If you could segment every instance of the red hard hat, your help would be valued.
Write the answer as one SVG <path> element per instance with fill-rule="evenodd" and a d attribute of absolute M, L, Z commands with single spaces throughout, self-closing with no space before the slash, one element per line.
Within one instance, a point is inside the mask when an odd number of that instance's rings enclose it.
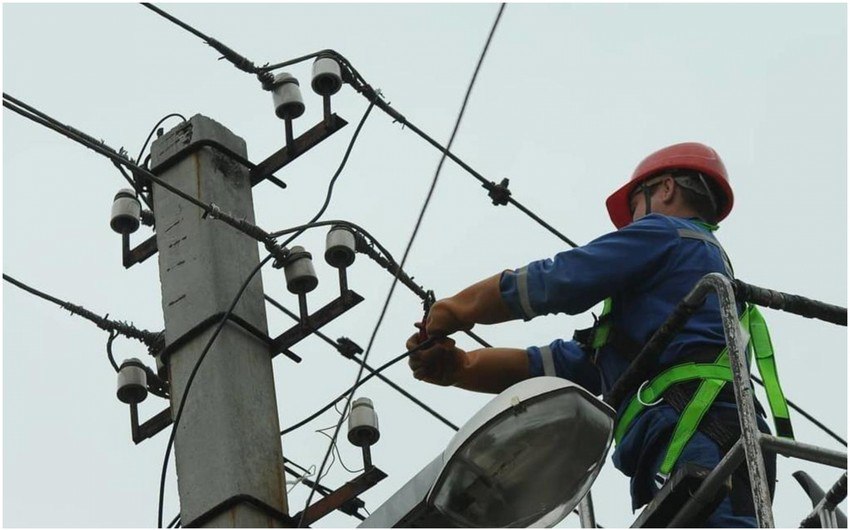
<path fill-rule="evenodd" d="M 728 181 L 728 177 L 724 164 L 715 150 L 701 143 L 690 142 L 672 145 L 659 150 L 646 157 L 636 168 L 629 182 L 613 193 L 605 202 L 613 224 L 619 229 L 631 223 L 632 217 L 629 201 L 632 191 L 642 182 L 667 170 L 680 169 L 688 169 L 700 172 L 714 183 L 726 199 L 721 202 L 717 223 L 722 220 L 731 212 L 733 204 L 733 193 Z"/>

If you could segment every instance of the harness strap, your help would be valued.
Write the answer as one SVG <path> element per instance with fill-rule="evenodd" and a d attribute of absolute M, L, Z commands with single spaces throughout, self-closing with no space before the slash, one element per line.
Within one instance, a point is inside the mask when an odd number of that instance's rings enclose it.
<path fill-rule="evenodd" d="M 660 400 L 667 389 L 676 384 L 699 379 L 710 379 L 728 381 L 732 381 L 732 374 L 728 366 L 712 363 L 695 363 L 689 362 L 676 365 L 665 370 L 641 388 L 635 396 L 629 403 L 618 421 L 614 435 L 615 441 L 619 443 L 628 430 L 631 423 L 647 406 L 654 405 Z"/>
<path fill-rule="evenodd" d="M 780 385 L 773 348 L 766 322 L 756 306 L 750 305 L 749 315 L 750 313 L 749 328 L 757 366 L 760 374 L 762 375 L 766 393 L 778 436 L 794 438 L 787 402 Z"/>
<path fill-rule="evenodd" d="M 711 235 L 689 229 L 678 229 L 679 236 L 683 238 L 700 240 L 708 243 L 714 246 L 720 250 L 721 255 L 726 273 L 729 278 L 734 278 L 734 271 L 732 267 L 730 259 L 723 248 L 715 238 Z"/>
<path fill-rule="evenodd" d="M 699 388 L 682 413 L 673 433 L 664 458 L 658 471 L 665 476 L 669 475 L 686 445 L 695 433 L 703 417 L 709 410 L 717 395 L 726 383 L 726 381 L 714 379 L 704 379 Z"/>
<path fill-rule="evenodd" d="M 610 315 L 612 308 L 612 298 L 609 297 L 604 300 L 602 312 L 598 320 L 598 325 L 593 329 L 590 347 L 594 350 L 596 350 L 606 345 L 609 340 L 611 329 L 611 320 Z"/>
<path fill-rule="evenodd" d="M 657 404 L 666 390 L 675 384 L 701 378 L 701 384 L 680 415 L 659 472 L 668 476 L 682 452 L 725 384 L 733 378 L 727 348 L 723 348 L 715 363 L 684 363 L 670 367 L 640 387 L 620 417 L 614 433 L 615 441 L 619 443 L 636 417 L 646 408 Z M 756 305 L 749 305 L 740 320 L 741 327 L 750 337 L 747 351 L 749 360 L 755 351 L 756 363 L 763 378 L 778 435 L 793 438 L 787 404 L 779 383 L 773 350 L 766 324 Z"/>

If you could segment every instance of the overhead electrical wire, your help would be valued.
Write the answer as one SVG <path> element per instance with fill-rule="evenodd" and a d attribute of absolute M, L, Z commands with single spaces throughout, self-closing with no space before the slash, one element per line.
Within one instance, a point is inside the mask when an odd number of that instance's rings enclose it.
<path fill-rule="evenodd" d="M 456 425 L 388 378 L 382 374 L 375 373 L 375 369 L 365 363 L 354 355 L 350 356 L 342 354 L 343 356 L 358 364 L 364 364 L 366 370 L 374 374 L 384 382 L 440 421 L 456 431 L 459 429 Z M 264 295 L 265 299 L 272 305 L 296 321 L 300 321 L 300 317 L 296 314 L 288 309 L 270 296 Z M 342 353 L 343 347 L 340 343 L 331 339 L 319 330 L 312 329 L 312 332 L 325 342 Z"/>
<path fill-rule="evenodd" d="M 433 345 L 433 340 L 430 339 L 397 356 L 375 369 L 375 374 L 370 374 L 358 380 L 355 384 L 344 391 L 336 398 L 326 405 L 308 417 L 286 428 L 281 431 L 281 436 L 286 435 L 309 423 L 320 416 L 325 412 L 333 408 L 336 404 L 344 399 L 354 390 L 367 382 L 378 373 L 380 373 L 412 354 Z"/>
<path fill-rule="evenodd" d="M 251 279 L 271 257 L 285 257 L 286 245 L 300 235 L 303 231 L 296 232 L 282 245 L 277 245 L 275 239 L 266 232 L 242 219 L 236 219 L 224 213 L 214 204 L 208 205 L 186 194 L 163 181 L 145 169 L 138 166 L 108 146 L 77 130 L 60 122 L 3 92 L 3 106 L 29 119 L 47 127 L 131 169 L 141 173 L 163 187 L 202 209 L 212 217 L 220 219 L 265 244 L 267 249 L 273 250 L 252 272 L 244 283 L 229 309 L 225 314 L 198 360 L 191 374 L 184 392 L 184 398 L 203 359 L 222 328 Z M 328 207 L 334 185 L 347 161 L 355 141 L 373 106 L 370 104 L 353 135 L 339 168 L 331 180 L 325 200 L 321 208 L 311 222 L 319 218 Z M 183 399 L 172 429 L 172 436 L 169 440 L 164 461 L 161 482 L 158 516 L 158 526 L 162 528 L 162 513 L 165 476 L 174 434 L 185 403 Z"/>
<path fill-rule="evenodd" d="M 470 81 L 460 110 L 457 117 L 448 145 L 452 144 L 459 128 L 465 110 L 480 69 L 500 20 L 505 7 L 502 2 Z M 407 245 L 400 264 L 400 270 L 404 266 L 415 239 L 436 186 L 443 163 L 446 157 L 444 153 L 439 162 L 430 187 Z M 398 272 L 392 283 L 380 315 L 371 335 L 363 358 L 364 364 L 367 362 L 376 336 L 387 310 L 395 288 L 398 282 Z M 342 418 L 337 424 L 330 444 L 318 472 L 320 476 L 329 456 L 333 449 L 333 444 L 338 436 L 342 423 Z M 357 384 L 362 377 L 365 366 L 361 364 L 354 385 L 346 400 L 346 407 L 349 407 Z M 298 527 L 303 527 L 304 519 L 316 488 L 312 488 L 300 517 Z"/>
<path fill-rule="evenodd" d="M 24 117 L 51 129 L 87 147 L 136 173 L 140 173 L 160 186 L 203 210 L 206 216 L 220 220 L 261 243 L 277 259 L 282 261 L 286 259 L 288 252 L 284 245 L 278 245 L 275 239 L 261 228 L 249 222 L 245 219 L 237 218 L 226 212 L 213 203 L 208 204 L 195 198 L 163 180 L 146 169 L 139 166 L 101 141 L 94 140 L 92 137 L 58 121 L 4 92 L 3 97 L 3 106 Z"/>
<path fill-rule="evenodd" d="M 158 503 L 158 528 L 162 527 L 165 482 L 169 458 L 178 427 L 189 393 L 190 388 L 201 365 L 212 345 L 223 328 L 248 285 L 254 277 L 260 270 L 274 255 L 270 252 L 252 271 L 244 281 L 198 358 L 190 374 L 183 392 L 177 414 L 175 416 L 165 454 L 160 479 L 160 489 Z M 329 205 L 333 192 L 334 186 L 347 162 L 356 140 L 374 105 L 369 105 L 366 110 L 351 139 L 339 166 L 329 183 L 327 192 L 323 203 L 319 210 L 307 224 L 315 222 L 326 210 Z M 304 230 L 294 232 L 281 246 L 285 248 L 288 244 L 302 234 Z"/>
<path fill-rule="evenodd" d="M 243 57 L 239 56 L 232 50 L 223 45 L 219 42 L 195 30 L 189 26 L 180 22 L 180 21 L 149 4 L 142 4 L 153 10 L 196 35 L 203 39 L 211 46 L 222 52 L 224 56 L 236 66 L 244 71 L 257 74 L 261 81 L 268 80 L 268 73 L 275 68 L 280 67 L 313 57 L 318 56 L 318 54 L 313 54 L 291 61 L 270 66 L 260 67 L 256 67 L 249 61 Z M 443 152 L 443 158 L 441 158 L 440 164 L 441 166 L 446 156 L 450 158 L 482 182 L 487 189 L 488 185 L 494 185 L 494 183 L 487 181 L 459 159 L 448 150 L 451 146 L 451 140 L 449 143 L 448 147 L 444 148 L 432 140 L 405 119 L 400 120 L 399 121 L 427 140 Z M 508 193 L 507 201 L 514 205 L 533 219 L 553 233 L 561 239 L 574 247 L 577 245 L 550 226 L 532 212 L 511 198 Z M 62 131 L 50 126 L 46 123 L 40 122 L 44 125 L 56 130 L 74 140 L 110 158 L 114 162 L 118 163 L 114 157 L 108 155 L 95 146 L 99 146 L 102 148 L 109 148 L 102 142 L 98 142 L 90 137 L 87 138 L 92 142 L 85 142 L 81 141 L 77 138 L 71 136 Z M 790 406 L 802 414 L 826 432 L 846 446 L 847 444 L 845 441 L 833 432 L 828 429 L 819 422 L 789 401 L 789 406 Z M 377 96 L 374 96 L 369 99 L 373 105 L 376 104 L 386 112 L 394 117 L 401 116 L 390 107 Z M 39 120 L 34 119 L 33 116 L 29 116 L 23 113 L 18 109 L 13 108 L 6 103 L 7 96 L 4 92 L 4 106 L 28 118 L 38 122 Z M 272 255 L 269 255 L 253 273 L 252 272 L 251 279 L 256 272 Z M 357 378 L 359 379 L 365 364 L 365 358 Z M 392 296 L 393 289 L 395 285 L 395 280 L 392 287 L 391 287 L 388 299 Z M 505 8 L 503 3 L 499 11 L 499 17 L 501 16 L 502 10 Z M 416 229 L 415 229 L 410 242 L 411 244 L 416 233 Z M 407 252 L 402 260 L 402 264 L 404 263 L 407 256 Z M 762 384 L 757 378 L 753 377 L 754 380 L 760 384 Z M 214 211 L 204 210 L 210 213 L 217 213 Z M 123 165 L 132 168 L 132 165 L 124 164 Z M 235 302 L 234 300 L 234 306 L 239 297 L 238 295 Z M 352 387 L 352 392 L 358 385 Z M 380 325 L 381 320 L 379 319 L 378 325 L 376 328 Z M 315 487 L 311 493 L 311 498 L 315 489 Z M 297 236 L 302 232 L 299 232 L 292 239 Z M 222 320 L 221 324 L 223 324 L 226 318 Z M 112 150 L 111 150 L 115 155 L 119 155 Z M 338 429 L 334 436 L 338 435 Z M 394 114 L 388 111 L 393 110 Z M 407 249 L 409 252 L 410 243 Z M 488 43 L 489 45 L 490 38 L 488 38 Z M 368 92 L 365 96 L 369 97 Z M 494 30 L 496 25 L 495 23 L 493 28 Z M 498 24 L 498 16 L 496 22 Z M 490 36 L 492 38 L 492 30 Z M 417 222 L 417 230 L 419 224 Z M 250 281 L 250 277 L 246 284 Z M 370 339 L 370 347 L 372 342 Z M 167 186 L 162 186 L 167 189 Z M 436 175 L 435 177 L 435 184 L 436 182 Z M 4 280 L 6 276 L 4 273 Z M 368 355 L 368 348 L 367 350 L 367 357 Z M 381 371 L 379 367 L 378 372 Z M 401 359 L 397 358 L 396 361 Z M 78 133 L 80 131 L 74 131 Z M 432 192 L 433 190 L 433 184 L 432 186 Z M 488 188 L 489 191 L 492 188 Z M 421 220 L 421 214 L 420 216 L 420 222 Z M 208 345 L 212 343 L 212 340 Z M 176 423 L 175 425 L 175 431 L 176 429 Z M 371 377 L 373 374 L 368 377 Z M 349 67 L 350 63 L 348 63 Z M 360 79 L 362 79 L 361 75 Z M 213 337 L 215 337 L 216 333 Z M 365 382 L 364 378 L 363 382 Z M 486 53 L 486 46 L 485 51 Z M 439 175 L 439 168 L 438 173 Z M 430 192 L 429 197 L 430 199 Z M 427 207 L 427 200 L 426 205 Z M 424 214 L 424 207 L 423 212 Z M 309 506 L 309 499 L 308 504 Z"/>
<path fill-rule="evenodd" d="M 147 148 L 148 144 L 157 130 L 158 127 L 168 119 L 172 117 L 177 117 L 181 118 L 184 123 L 188 120 L 180 113 L 170 113 L 159 120 L 153 127 L 146 139 L 138 155 L 135 160 L 137 164 L 142 165 L 142 157 L 146 148 Z"/>
<path fill-rule="evenodd" d="M 188 120 L 180 113 L 170 113 L 162 118 L 154 125 L 146 139 L 138 155 L 135 160 L 136 164 L 144 167 L 147 166 L 147 158 L 143 163 L 142 157 L 147 146 L 159 126 L 171 117 L 180 117 L 184 123 Z M 138 183 L 127 175 L 122 166 L 116 162 L 114 163 L 124 177 L 131 185 L 141 199 L 148 207 L 152 212 L 153 208 L 149 198 L 143 192 Z"/>
<path fill-rule="evenodd" d="M 506 186 L 488 180 L 448 150 L 450 146 L 444 147 L 431 137 L 408 120 L 390 105 L 382 96 L 379 91 L 372 88 L 348 60 L 335 50 L 327 49 L 275 64 L 258 67 L 253 63 L 216 40 L 206 35 L 195 28 L 160 9 L 150 4 L 142 3 L 142 5 L 154 11 L 168 20 L 195 35 L 222 53 L 224 57 L 242 71 L 256 75 L 266 91 L 271 89 L 272 71 L 321 56 L 333 56 L 343 67 L 343 80 L 351 85 L 355 90 L 377 106 L 395 120 L 411 130 L 443 153 L 480 182 L 490 195 L 496 205 L 510 203 L 561 240 L 573 247 L 577 246 L 573 241 L 512 197 Z"/>
<path fill-rule="evenodd" d="M 112 333 L 117 333 L 141 342 L 150 349 L 157 349 L 162 347 L 164 338 L 162 332 L 153 332 L 137 328 L 131 323 L 107 319 L 108 315 L 103 317 L 96 314 L 83 307 L 67 302 L 38 290 L 4 273 L 1 275 L 5 281 L 31 294 L 55 304 L 67 310 L 72 314 L 80 316 L 96 324 L 99 328 Z"/>

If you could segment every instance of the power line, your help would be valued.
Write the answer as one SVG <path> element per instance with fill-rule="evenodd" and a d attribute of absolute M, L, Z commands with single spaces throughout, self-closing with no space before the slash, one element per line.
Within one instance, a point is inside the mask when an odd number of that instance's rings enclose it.
<path fill-rule="evenodd" d="M 172 117 L 177 117 L 181 118 L 183 122 L 189 121 L 181 114 L 179 113 L 170 113 L 162 118 L 154 125 L 146 139 L 136 159 L 137 164 L 142 164 L 142 157 L 146 148 L 147 148 L 148 144 L 155 133 L 158 127 L 168 119 Z"/>
<path fill-rule="evenodd" d="M 338 342 L 331 339 L 319 330 L 310 330 L 324 341 L 342 354 L 346 358 L 356 363 L 364 365 L 367 371 L 374 374 L 384 382 L 440 421 L 456 431 L 460 428 L 397 384 L 385 376 L 376 372 L 373 368 L 359 359 L 354 355 L 346 355 L 344 346 Z M 300 317 L 266 294 L 265 299 L 272 305 L 296 321 L 300 321 Z"/>
<path fill-rule="evenodd" d="M 358 239 L 357 246 L 357 251 L 365 254 L 396 278 L 424 301 L 428 298 L 428 290 L 412 281 L 413 277 L 408 275 L 398 264 L 387 249 L 372 235 L 362 227 L 350 221 L 344 220 L 329 220 L 306 224 L 270 233 L 274 237 L 279 237 L 286 234 L 303 231 L 307 229 L 328 226 L 340 225 L 350 228 Z M 471 331 L 467 330 L 463 332 L 484 347 L 491 347 L 493 346 Z M 373 246 L 380 250 L 380 255 L 374 250 Z M 359 242 L 362 236 L 363 242 Z"/>
<path fill-rule="evenodd" d="M 273 237 L 262 229 L 244 219 L 236 218 L 228 213 L 223 211 L 215 203 L 207 204 L 187 194 L 161 179 L 149 171 L 139 166 L 101 141 L 95 140 L 90 136 L 60 122 L 9 95 L 3 92 L 3 106 L 24 117 L 49 128 L 101 154 L 116 163 L 128 168 L 135 173 L 140 173 L 160 186 L 203 210 L 206 216 L 220 220 L 262 243 L 268 251 L 274 255 L 276 259 L 282 262 L 288 255 L 288 250 L 277 244 Z M 247 165 L 253 166 L 250 162 L 242 161 Z"/>
<path fill-rule="evenodd" d="M 448 145 L 451 146 L 458 130 L 467 104 L 482 64 L 500 20 L 505 7 L 502 2 L 470 81 L 460 110 L 457 117 Z M 357 383 L 362 377 L 364 366 L 367 361 L 376 336 L 387 310 L 395 288 L 398 282 L 398 272 L 392 283 L 380 315 L 371 336 L 363 359 L 364 365 L 360 366 L 354 386 L 346 399 L 346 407 L 350 406 Z M 426 211 L 434 192 L 445 157 L 444 153 L 439 162 L 427 196 L 424 202 L 402 258 L 400 269 L 404 266 Z M 320 475 L 333 448 L 333 444 L 338 436 L 342 422 L 341 418 L 336 426 L 333 436 L 318 473 Z M 315 492 L 315 486 L 308 497 L 297 527 L 302 527 L 306 513 Z"/>
<path fill-rule="evenodd" d="M 271 81 L 271 74 L 256 66 L 249 60 L 215 39 L 206 35 L 193 27 L 149 3 L 142 3 L 143 6 L 151 10 L 203 40 L 207 44 L 217 50 L 227 60 L 239 69 L 247 73 L 255 74 L 262 83 L 267 84 Z"/>
<path fill-rule="evenodd" d="M 382 372 L 412 354 L 433 345 L 433 340 L 429 339 L 426 341 L 416 346 L 416 347 L 401 354 L 380 366 L 376 369 L 374 374 L 370 374 L 358 380 L 356 384 L 348 388 L 332 401 L 308 417 L 282 430 L 280 434 L 283 436 L 288 434 L 319 417 L 328 410 L 334 407 L 334 405 L 346 398 L 349 393 L 358 388 L 370 380 L 377 374 Z"/>
<path fill-rule="evenodd" d="M 106 316 L 102 317 L 81 306 L 67 302 L 38 290 L 4 273 L 2 274 L 4 280 L 31 294 L 55 304 L 67 310 L 72 314 L 80 316 L 96 324 L 99 328 L 112 333 L 117 333 L 139 341 L 146 345 L 153 354 L 162 348 L 164 337 L 162 332 L 153 332 L 136 328 L 132 323 L 108 319 Z"/>
<path fill-rule="evenodd" d="M 241 70 L 251 74 L 256 74 L 266 90 L 271 90 L 271 71 L 324 55 L 333 56 L 343 67 L 343 80 L 351 85 L 355 90 L 381 109 L 396 121 L 408 128 L 439 150 L 480 182 L 496 205 L 510 203 L 551 233 L 572 247 L 579 246 L 570 239 L 511 196 L 506 180 L 498 184 L 485 178 L 449 150 L 450 146 L 444 147 L 431 137 L 408 120 L 388 103 L 379 92 L 372 88 L 347 59 L 336 50 L 326 49 L 272 65 L 267 64 L 262 67 L 256 67 L 253 63 L 224 45 L 175 17 L 152 5 L 143 3 L 144 6 L 156 12 L 170 21 L 200 38 L 221 52 L 223 56 Z"/>

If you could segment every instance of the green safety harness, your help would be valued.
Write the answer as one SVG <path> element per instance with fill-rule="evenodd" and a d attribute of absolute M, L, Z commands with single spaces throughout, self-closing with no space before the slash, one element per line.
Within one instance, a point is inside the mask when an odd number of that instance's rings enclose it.
<path fill-rule="evenodd" d="M 685 362 L 668 368 L 641 385 L 618 419 L 614 435 L 615 440 L 618 444 L 625 435 L 633 421 L 647 408 L 655 405 L 662 401 L 665 391 L 675 384 L 698 380 L 702 380 L 696 391 L 681 413 L 679 421 L 676 425 L 659 472 L 665 476 L 669 475 L 685 447 L 699 427 L 701 421 L 725 385 L 733 379 L 727 348 L 725 346 L 713 363 Z M 773 347 L 765 320 L 756 305 L 748 304 L 740 319 L 741 328 L 749 338 L 747 345 L 747 361 L 749 365 L 754 352 L 757 366 L 762 377 L 778 436 L 794 439 L 787 403 L 779 383 Z M 603 311 L 590 335 L 590 348 L 595 351 L 611 342 L 611 322 L 612 298 L 604 300 Z M 714 238 L 700 238 L 720 248 L 724 261 L 728 264 L 725 254 Z M 716 226 L 702 224 L 713 231 Z"/>

